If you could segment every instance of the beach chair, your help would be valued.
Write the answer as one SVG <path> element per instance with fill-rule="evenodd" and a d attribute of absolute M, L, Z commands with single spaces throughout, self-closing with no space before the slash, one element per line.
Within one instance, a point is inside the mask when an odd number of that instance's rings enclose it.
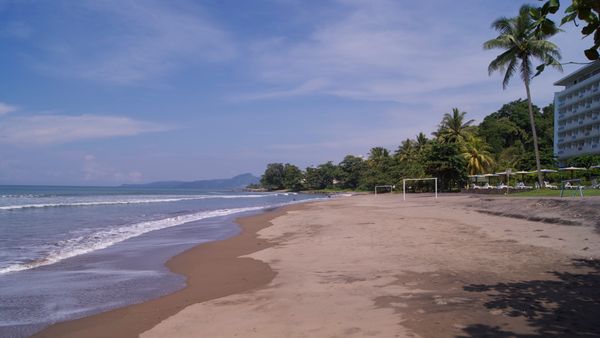
<path fill-rule="evenodd" d="M 597 179 L 593 179 L 591 182 L 591 188 L 596 189 L 600 189 L 600 183 L 598 183 Z"/>
<path fill-rule="evenodd" d="M 472 185 L 472 189 L 481 189 L 481 187 L 474 183 Z"/>
<path fill-rule="evenodd" d="M 550 189 L 556 189 L 559 188 L 555 185 L 551 184 L 547 181 L 542 182 L 544 183 L 544 187 Z"/>
<path fill-rule="evenodd" d="M 514 187 L 517 189 L 530 189 L 533 187 L 525 185 L 523 182 L 518 182 L 516 186 Z"/>
<path fill-rule="evenodd" d="M 488 184 L 490 183 L 486 183 L 483 187 L 480 188 L 485 189 L 492 189 L 493 187 Z"/>

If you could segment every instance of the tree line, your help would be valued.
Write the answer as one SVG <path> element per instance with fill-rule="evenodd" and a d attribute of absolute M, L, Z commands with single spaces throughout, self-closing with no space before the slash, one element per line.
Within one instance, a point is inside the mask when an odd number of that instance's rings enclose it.
<path fill-rule="evenodd" d="M 383 147 L 373 147 L 366 156 L 347 155 L 337 165 L 331 161 L 302 170 L 294 164 L 270 163 L 261 178 L 261 186 L 270 190 L 288 189 L 293 191 L 332 189 L 371 190 L 377 185 L 400 183 L 403 178 L 438 177 L 441 191 L 459 190 L 464 184 L 469 174 L 477 174 L 510 168 L 521 170 L 529 170 L 535 166 L 535 158 L 529 150 L 532 146 L 527 101 L 519 99 L 504 105 L 497 111 L 485 117 L 479 125 L 474 125 L 474 120 L 466 120 L 467 113 L 455 108 L 444 115 L 432 137 L 428 137 L 422 132 L 401 142 L 397 148 L 392 151 Z M 534 114 L 540 133 L 540 149 L 542 163 L 547 166 L 554 166 L 553 147 L 553 104 L 541 109 L 533 105 Z"/>

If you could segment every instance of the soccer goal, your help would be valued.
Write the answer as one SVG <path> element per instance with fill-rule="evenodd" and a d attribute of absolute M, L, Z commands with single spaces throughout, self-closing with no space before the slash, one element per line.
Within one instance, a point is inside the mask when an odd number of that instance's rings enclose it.
<path fill-rule="evenodd" d="M 436 177 L 432 177 L 434 178 L 415 178 L 403 179 L 403 200 L 406 200 L 406 193 L 407 187 L 406 183 L 409 182 L 413 182 L 417 183 L 420 181 L 424 181 L 426 182 L 433 181 L 434 185 L 435 197 L 436 199 L 438 196 L 438 191 L 437 186 L 438 186 L 437 182 L 438 182 Z M 410 185 L 409 188 L 411 188 Z"/>
<path fill-rule="evenodd" d="M 379 191 L 389 192 L 391 193 L 395 189 L 395 185 L 378 185 L 376 186 L 375 187 L 375 196 L 378 192 Z"/>

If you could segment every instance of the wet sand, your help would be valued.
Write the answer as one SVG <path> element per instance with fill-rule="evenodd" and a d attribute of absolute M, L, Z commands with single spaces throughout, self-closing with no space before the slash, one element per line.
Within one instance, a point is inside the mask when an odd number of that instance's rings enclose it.
<path fill-rule="evenodd" d="M 294 206 L 240 220 L 244 230 L 242 235 L 223 241 L 199 246 L 171 260 L 168 265 L 173 271 L 189 276 L 189 287 L 156 300 L 53 326 L 39 336 L 132 337 L 142 333 L 142 337 L 508 337 L 518 336 L 533 337 L 600 336 L 596 315 L 600 312 L 600 236 L 595 224 L 600 216 L 600 199 L 587 199 L 581 210 L 577 211 L 578 204 L 500 197 L 494 199 L 454 195 L 438 198 L 410 196 L 406 202 L 398 195 L 362 195 Z"/>
<path fill-rule="evenodd" d="M 189 305 L 265 286 L 274 278 L 275 273 L 266 263 L 241 256 L 270 247 L 269 241 L 257 238 L 257 232 L 270 224 L 270 220 L 284 214 L 290 209 L 300 210 L 303 205 L 293 205 L 272 211 L 235 220 L 240 224 L 242 231 L 239 235 L 225 240 L 199 245 L 173 258 L 166 263 L 167 267 L 174 272 L 186 276 L 187 287 L 174 293 L 153 300 L 66 322 L 55 324 L 34 335 L 33 337 L 135 337 L 169 317 L 177 313 Z"/>

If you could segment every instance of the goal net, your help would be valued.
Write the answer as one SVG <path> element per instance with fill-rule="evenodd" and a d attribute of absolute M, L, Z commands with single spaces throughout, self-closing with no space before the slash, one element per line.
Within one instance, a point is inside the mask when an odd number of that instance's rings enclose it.
<path fill-rule="evenodd" d="M 436 199 L 438 196 L 438 186 L 436 176 L 431 178 L 413 178 L 403 179 L 402 183 L 403 187 L 403 200 L 406 200 L 406 193 L 434 193 Z"/>
<path fill-rule="evenodd" d="M 375 191 L 375 194 L 382 193 L 387 193 L 385 192 L 391 193 L 395 189 L 395 185 L 378 185 L 374 187 Z"/>

